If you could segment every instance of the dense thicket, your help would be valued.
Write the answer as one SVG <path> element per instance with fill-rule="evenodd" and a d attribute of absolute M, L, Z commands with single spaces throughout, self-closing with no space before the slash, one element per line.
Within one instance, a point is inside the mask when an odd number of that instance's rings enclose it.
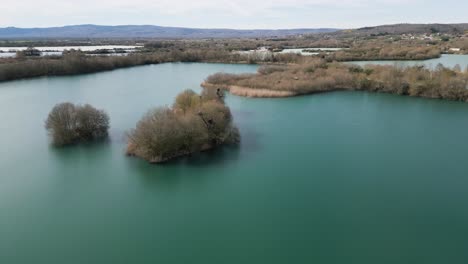
<path fill-rule="evenodd" d="M 358 90 L 393 93 L 397 94 L 433 98 L 439 98 L 451 100 L 468 101 L 468 69 L 462 70 L 459 65 L 451 69 L 439 65 L 433 70 L 418 66 L 404 68 L 393 66 L 382 66 L 368 65 L 363 67 L 338 63 L 328 63 L 317 59 L 301 65 L 293 65 L 286 67 L 276 67 L 270 68 L 266 66 L 260 68 L 258 74 L 247 74 L 235 75 L 218 73 L 207 78 L 206 83 L 216 87 L 223 87 L 228 88 L 233 86 L 248 88 L 254 90 L 262 89 L 276 91 L 288 91 L 290 95 L 296 95 L 337 90 Z"/>
<path fill-rule="evenodd" d="M 449 42 L 448 42 L 444 45 L 443 46 L 444 51 L 448 53 L 464 54 L 468 54 L 468 37 L 467 37 L 463 39 L 455 39 Z"/>
<path fill-rule="evenodd" d="M 360 47 L 354 47 L 350 49 L 338 51 L 324 56 L 328 61 L 347 61 L 370 60 L 422 60 L 436 58 L 440 57 L 441 53 L 439 48 L 435 46 L 404 46 L 392 44 L 388 45 L 371 45 L 370 44 Z"/>
<path fill-rule="evenodd" d="M 137 124 L 135 129 L 130 132 L 128 136 L 129 140 L 127 151 L 128 155 L 140 157 L 152 163 L 157 163 L 164 162 L 173 158 L 213 148 L 223 144 L 239 142 L 240 136 L 237 129 L 232 123 L 232 116 L 230 110 L 224 103 L 221 92 L 216 90 L 206 89 L 200 96 L 193 91 L 188 90 L 178 95 L 172 108 L 165 107 L 155 108 L 146 113 L 143 117 Z"/>
<path fill-rule="evenodd" d="M 265 57 L 254 54 L 242 54 L 220 50 L 177 50 L 142 53 L 129 54 L 125 56 L 88 56 L 81 52 L 69 52 L 62 57 L 14 58 L 0 60 L 0 81 L 5 81 L 43 76 L 52 76 L 71 75 L 98 72 L 140 65 L 155 64 L 167 62 L 212 62 L 235 63 L 283 62 L 298 62 L 302 57 L 295 54 L 276 54 Z"/>
<path fill-rule="evenodd" d="M 56 105 L 51 111 L 48 116 L 45 126 L 51 137 L 53 144 L 57 146 L 69 145 L 74 143 L 90 141 L 107 137 L 109 126 L 109 117 L 103 110 L 99 110 L 87 104 L 85 105 L 75 105 L 71 103 L 62 103 Z"/>

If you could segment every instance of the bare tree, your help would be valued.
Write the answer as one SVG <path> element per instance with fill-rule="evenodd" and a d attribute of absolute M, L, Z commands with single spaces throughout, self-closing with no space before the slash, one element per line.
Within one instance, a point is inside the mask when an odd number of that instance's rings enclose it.
<path fill-rule="evenodd" d="M 88 141 L 107 137 L 109 126 L 109 116 L 102 110 L 98 110 L 89 105 L 80 106 L 68 102 L 64 103 L 58 104 L 50 111 L 44 127 L 49 131 L 53 144 L 57 146 L 61 146 L 75 143 L 83 141 Z"/>
<path fill-rule="evenodd" d="M 137 156 L 147 160 L 153 163 L 163 162 L 173 158 L 212 148 L 225 143 L 237 143 L 240 138 L 238 131 L 232 124 L 232 117 L 229 109 L 224 103 L 216 94 L 209 93 L 210 96 L 198 95 L 192 91 L 188 90 L 178 95 L 172 108 L 156 108 L 150 111 L 137 123 L 136 128 L 128 134 L 129 141 L 127 151 L 127 155 Z"/>

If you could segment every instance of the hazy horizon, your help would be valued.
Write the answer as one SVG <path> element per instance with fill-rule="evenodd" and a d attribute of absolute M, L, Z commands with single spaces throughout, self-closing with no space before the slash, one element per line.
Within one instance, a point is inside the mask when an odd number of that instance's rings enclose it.
<path fill-rule="evenodd" d="M 112 26 L 119 25 L 152 25 L 172 27 L 236 29 L 283 29 L 306 28 L 356 28 L 389 24 L 412 23 L 466 23 L 466 10 L 468 10 L 468 2 L 460 2 L 453 0 L 442 1 L 402 0 L 333 0 L 329 1 L 321 0 L 272 0 L 267 2 L 240 0 L 227 1 L 203 0 L 194 2 L 183 0 L 135 0 L 131 1 L 121 0 L 111 0 L 93 1 L 89 0 L 75 1 L 43 0 L 45 1 L 17 0 L 2 5 L 2 15 L 0 19 L 0 27 L 19 27 L 23 28 L 42 27 L 56 27 L 88 24 Z"/>
<path fill-rule="evenodd" d="M 111 27 L 126 26 L 154 26 L 172 28 L 179 28 L 202 29 L 217 29 L 224 30 L 222 29 L 231 30 L 283 30 L 306 29 L 336 29 L 340 30 L 349 29 L 353 29 L 365 27 L 373 27 L 389 25 L 404 24 L 464 24 L 468 22 L 458 22 L 436 23 L 438 22 L 430 23 L 432 22 L 424 23 L 397 22 L 396 23 L 386 24 L 365 25 L 358 27 L 306 27 L 282 28 L 239 28 L 217 27 L 202 27 L 180 26 L 165 25 L 153 24 L 93 24 L 89 23 L 85 24 L 73 24 L 55 25 L 39 27 L 21 27 L 13 25 L 9 26 L 0 26 L 0 28 L 6 28 L 10 27 L 15 28 L 59 28 L 63 27 L 84 26 L 88 25 L 95 26 L 107 26 Z"/>

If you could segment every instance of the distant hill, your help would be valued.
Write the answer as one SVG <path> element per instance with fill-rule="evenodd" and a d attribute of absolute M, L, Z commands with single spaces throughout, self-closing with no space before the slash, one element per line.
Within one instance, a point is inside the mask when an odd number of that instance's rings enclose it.
<path fill-rule="evenodd" d="M 468 30 L 468 23 L 461 24 L 402 24 L 384 25 L 372 27 L 366 27 L 350 30 L 344 30 L 336 32 L 336 34 L 349 34 L 357 36 L 378 35 L 390 35 L 413 34 L 436 33 L 454 34 L 459 33 L 463 33 Z"/>
<path fill-rule="evenodd" d="M 334 32 L 339 29 L 326 28 L 312 29 L 290 29 L 268 30 L 245 30 L 223 29 L 202 29 L 175 27 L 167 27 L 148 25 L 133 25 L 111 26 L 89 25 L 76 25 L 74 26 L 55 27 L 43 28 L 18 28 L 14 27 L 0 28 L 0 39 L 55 39 L 74 38 L 78 39 L 89 38 L 244 38 L 267 37 L 282 37 L 294 35 Z"/>

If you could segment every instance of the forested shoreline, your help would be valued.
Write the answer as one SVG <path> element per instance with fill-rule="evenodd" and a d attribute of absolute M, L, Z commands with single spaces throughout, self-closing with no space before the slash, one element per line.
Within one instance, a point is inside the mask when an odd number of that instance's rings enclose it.
<path fill-rule="evenodd" d="M 121 56 L 106 56 L 107 54 L 100 54 L 103 56 L 90 56 L 85 52 L 77 50 L 68 51 L 61 56 L 21 56 L 10 58 L 0 58 L 0 81 L 7 81 L 45 76 L 59 76 L 92 73 L 128 67 L 169 62 L 200 62 L 223 63 L 268 64 L 305 64 L 311 57 L 292 53 L 283 53 L 277 52 L 287 48 L 307 47 L 310 49 L 324 47 L 336 47 L 344 49 L 331 52 L 324 50 L 313 56 L 331 62 L 337 61 L 341 62 L 363 60 L 422 60 L 440 57 L 442 53 L 449 53 L 449 49 L 445 45 L 424 41 L 404 41 L 390 42 L 384 39 L 356 39 L 352 41 L 347 39 L 316 39 L 314 35 L 309 39 L 276 39 L 217 40 L 162 40 L 145 43 L 144 47 L 135 52 L 128 53 Z M 453 42 L 460 47 L 458 54 L 468 52 L 466 41 L 461 39 Z"/>

